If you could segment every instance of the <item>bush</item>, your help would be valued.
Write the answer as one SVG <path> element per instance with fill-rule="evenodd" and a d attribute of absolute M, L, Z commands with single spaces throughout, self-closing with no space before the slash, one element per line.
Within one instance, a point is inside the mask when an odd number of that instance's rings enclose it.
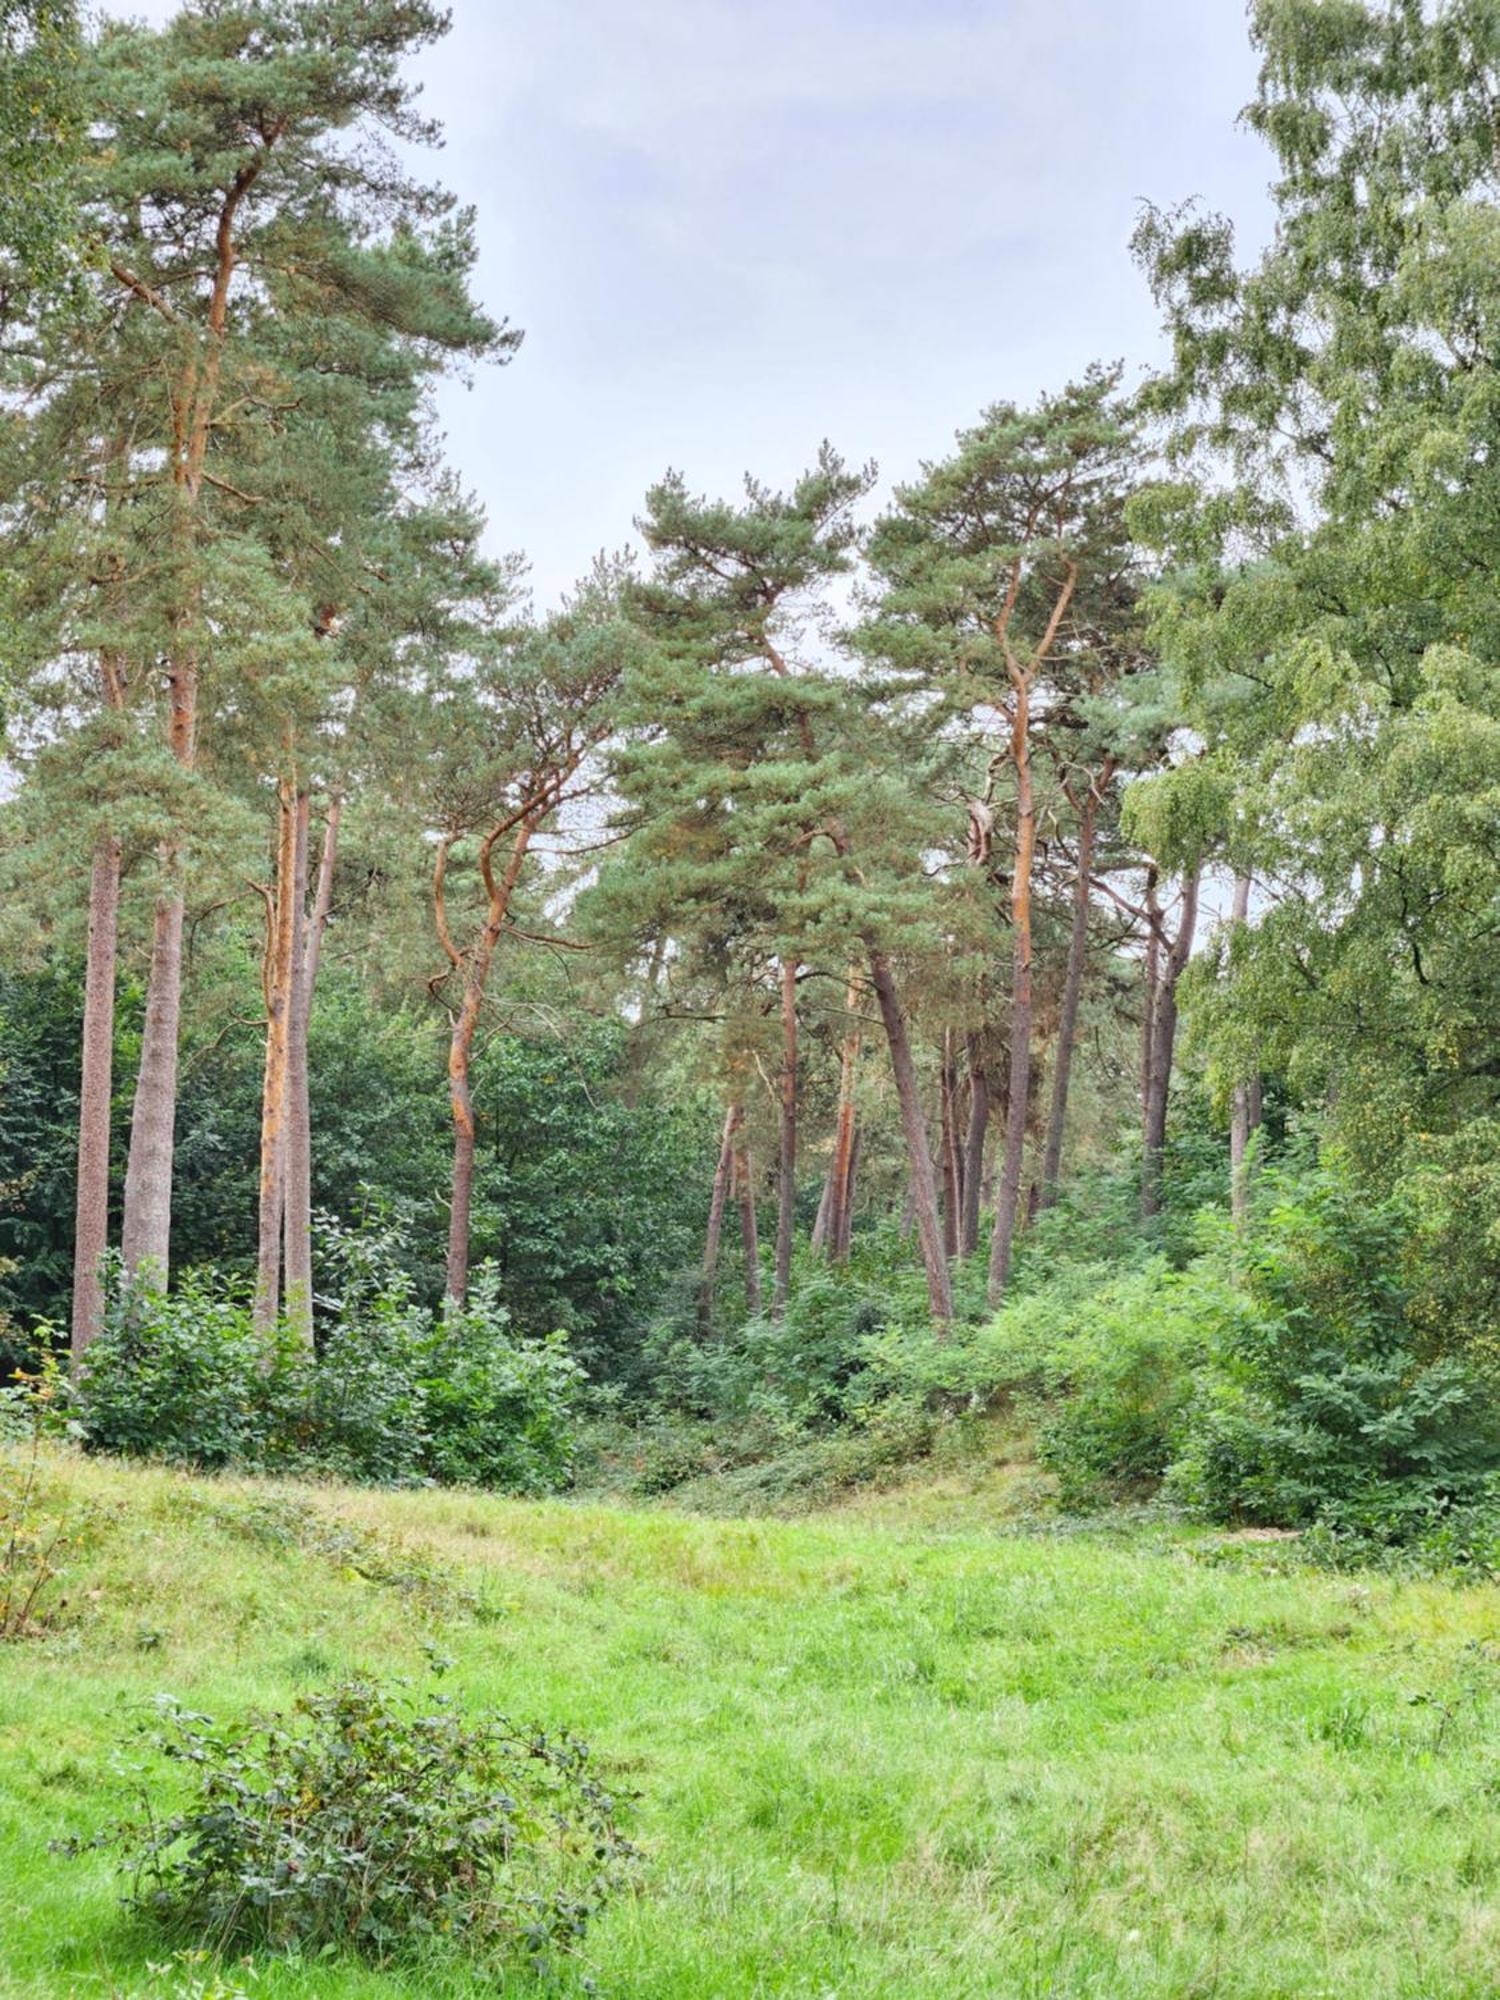
<path fill-rule="evenodd" d="M 74 1411 L 89 1449 L 217 1468 L 260 1460 L 265 1450 L 270 1412 L 289 1395 L 287 1376 L 296 1370 L 296 1356 L 286 1343 L 268 1339 L 254 1329 L 248 1304 L 240 1293 L 193 1273 L 169 1296 L 127 1284 L 117 1266 L 108 1290 L 104 1326 L 89 1350 L 87 1366 L 78 1385 Z"/>
<path fill-rule="evenodd" d="M 1012 1301 L 981 1328 L 957 1328 L 946 1342 L 927 1334 L 884 1339 L 872 1345 L 871 1369 L 887 1396 L 914 1391 L 979 1407 L 1007 1404 L 1037 1429 L 1039 1456 L 1057 1475 L 1066 1505 L 1090 1504 L 1126 1488 L 1162 1477 L 1180 1441 L 1181 1424 L 1206 1354 L 1204 1323 L 1211 1286 L 1201 1270 L 1179 1275 L 1160 1256 L 1124 1273 L 1095 1265 L 1065 1266 L 1052 1281 Z"/>
<path fill-rule="evenodd" d="M 468 1305 L 429 1311 L 414 1302 L 408 1280 L 378 1263 L 349 1261 L 334 1320 L 313 1355 L 285 1327 L 265 1335 L 254 1328 L 248 1306 L 233 1290 L 191 1277 L 170 1297 L 114 1283 L 103 1331 L 91 1347 L 75 1396 L 75 1419 L 86 1448 L 203 1467 L 317 1471 L 380 1483 L 469 1483 L 532 1495 L 559 1489 L 571 1473 L 575 1405 L 583 1377 L 560 1334 L 543 1341 L 520 1341 L 500 1304 L 495 1273 L 480 1269 Z"/>
<path fill-rule="evenodd" d="M 1245 1307 L 1217 1327 L 1213 1369 L 1200 1386 L 1168 1488 L 1173 1496 L 1211 1517 L 1298 1526 L 1316 1521 L 1370 1539 L 1403 1542 L 1425 1535 L 1448 1510 L 1481 1503 L 1500 1460 L 1500 1416 L 1491 1387 L 1461 1356 L 1438 1352 L 1414 1320 L 1403 1276 L 1410 1226 L 1396 1204 L 1370 1202 L 1337 1175 L 1324 1171 L 1280 1189 L 1240 1262 Z"/>
<path fill-rule="evenodd" d="M 163 1697 L 153 1743 L 162 1754 L 191 1768 L 194 1795 L 183 1809 L 163 1816 L 146 1786 L 141 1817 L 109 1826 L 86 1846 L 119 1850 L 131 1881 L 130 1905 L 167 1929 L 212 1947 L 293 1950 L 306 1958 L 347 1948 L 383 1963 L 432 1941 L 521 1947 L 535 1959 L 576 1945 L 594 1914 L 628 1877 L 634 1853 L 617 1826 L 615 1801 L 592 1773 L 588 1746 L 565 1734 L 518 1728 L 498 1713 L 467 1721 L 441 1697 L 422 1704 L 400 1690 L 357 1679 L 299 1699 L 291 1711 L 223 1728 Z"/>

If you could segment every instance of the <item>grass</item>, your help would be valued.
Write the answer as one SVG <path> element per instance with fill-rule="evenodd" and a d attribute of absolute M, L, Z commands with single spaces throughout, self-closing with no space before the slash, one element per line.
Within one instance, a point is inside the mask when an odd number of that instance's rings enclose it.
<path fill-rule="evenodd" d="M 885 1496 L 809 1522 L 739 1521 L 447 1493 L 387 1494 L 216 1481 L 57 1456 L 43 1467 L 49 1506 L 91 1516 L 70 1558 L 67 1607 L 52 1630 L 0 1649 L 0 1995 L 273 2000 L 538 1994 L 537 1980 L 515 1967 L 195 1966 L 124 1918 L 106 1862 L 52 1857 L 48 1840 L 93 1829 L 124 1801 L 112 1754 L 134 1702 L 164 1689 L 222 1716 L 358 1669 L 421 1675 L 433 1644 L 455 1660 L 447 1683 L 467 1700 L 578 1727 L 639 1799 L 632 1828 L 649 1852 L 641 1893 L 610 1911 L 552 1991 L 655 2000 L 786 1994 L 821 2000 L 1050 1996 L 1442 2000 L 1495 1994 L 1500 1978 L 1500 1601 L 1494 1590 L 1299 1571 L 1281 1547 L 1196 1538 L 1160 1525 L 1062 1535 L 1011 1532 L 972 1486 Z"/>

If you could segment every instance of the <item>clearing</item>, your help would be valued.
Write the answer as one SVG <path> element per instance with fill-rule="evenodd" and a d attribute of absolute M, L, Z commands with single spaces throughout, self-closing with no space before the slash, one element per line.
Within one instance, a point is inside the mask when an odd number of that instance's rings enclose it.
<path fill-rule="evenodd" d="M 0 1992 L 7 1996 L 455 1996 L 543 1991 L 527 1971 L 265 1965 L 213 1972 L 183 1963 L 121 1915 L 108 1862 L 53 1858 L 49 1839 L 92 1830 L 125 1800 L 112 1754 L 140 1700 L 165 1690 L 221 1718 L 357 1670 L 422 1677 L 433 1647 L 454 1661 L 444 1684 L 466 1701 L 575 1726 L 638 1800 L 631 1827 L 649 1854 L 640 1894 L 605 1915 L 580 1962 L 544 1990 L 653 2000 L 784 1994 L 831 2000 L 1052 1996 L 1443 2000 L 1494 1994 L 1500 1981 L 1500 1593 L 1300 1570 L 1285 1546 L 1200 1537 L 1158 1526 L 1043 1533 L 997 1528 L 978 1496 L 901 1495 L 809 1521 L 744 1521 L 444 1492 L 389 1493 L 206 1479 L 57 1455 L 44 1461 L 47 1506 L 91 1515 L 70 1561 L 67 1605 L 53 1629 L 0 1649 Z"/>

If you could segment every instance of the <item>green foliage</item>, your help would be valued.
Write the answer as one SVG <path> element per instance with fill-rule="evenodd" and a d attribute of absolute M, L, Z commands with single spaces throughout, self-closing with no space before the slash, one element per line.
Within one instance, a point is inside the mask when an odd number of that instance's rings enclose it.
<path fill-rule="evenodd" d="M 695 1092 L 676 1097 L 667 1078 L 629 1090 L 628 1040 L 618 1023 L 584 1024 L 564 1037 L 496 1036 L 481 1049 L 473 1069 L 479 1139 L 471 1236 L 476 1256 L 494 1260 L 506 1304 L 523 1327 L 566 1327 L 592 1374 L 605 1377 L 622 1372 L 671 1278 L 698 1255 L 713 1168 L 713 1116 Z"/>
<path fill-rule="evenodd" d="M 615 1800 L 594 1775 L 587 1746 L 567 1734 L 520 1728 L 494 1712 L 468 1720 L 440 1695 L 421 1701 L 399 1688 L 355 1679 L 299 1699 L 290 1710 L 222 1727 L 162 1696 L 153 1747 L 191 1772 L 194 1795 L 183 1809 L 162 1813 L 158 1781 L 142 1785 L 143 1817 L 110 1826 L 91 1844 L 121 1850 L 133 1907 L 167 1929 L 215 1948 L 264 1948 L 314 1959 L 348 1949 L 383 1963 L 430 1944 L 516 1948 L 536 1960 L 577 1947 L 593 1917 L 628 1878 L 634 1852 L 618 1828 Z"/>
<path fill-rule="evenodd" d="M 79 11 L 73 0 L 0 0 L 0 261 L 8 290 L 17 279 L 54 284 L 62 277 L 73 242 L 75 190 L 69 177 L 76 162 L 81 103 L 78 79 L 80 60 Z"/>
<path fill-rule="evenodd" d="M 1373 1203 L 1345 1180 L 1326 1172 L 1287 1190 L 1262 1218 L 1242 1261 L 1244 1307 L 1217 1324 L 1213 1370 L 1204 1378 L 1167 1490 L 1209 1516 L 1296 1525 L 1315 1521 L 1377 1539 L 1401 1541 L 1419 1537 L 1448 1510 L 1472 1506 L 1488 1496 L 1500 1459 L 1500 1412 L 1492 1386 L 1460 1357 L 1436 1353 L 1412 1315 L 1402 1269 L 1409 1221 L 1397 1205 Z"/>
<path fill-rule="evenodd" d="M 1159 1257 L 1124 1273 L 1109 1265 L 1064 1265 L 1052 1279 L 1010 1302 L 988 1324 L 959 1330 L 944 1344 L 925 1334 L 879 1342 L 872 1360 L 888 1388 L 981 1406 L 1001 1403 L 1037 1425 L 1040 1457 L 1058 1475 L 1063 1502 L 1076 1506 L 1160 1480 L 1172 1460 L 1197 1375 L 1207 1358 L 1205 1323 L 1214 1307 L 1224 1310 L 1225 1292 L 1197 1268 L 1180 1274 Z"/>
<path fill-rule="evenodd" d="M 560 1333 L 539 1341 L 517 1340 L 498 1298 L 498 1274 L 488 1267 L 478 1272 L 468 1306 L 430 1311 L 413 1302 L 409 1285 L 383 1272 L 373 1292 L 351 1282 L 336 1322 L 318 1352 L 311 1355 L 287 1328 L 258 1333 L 243 1295 L 203 1277 L 191 1277 L 167 1297 L 117 1282 L 111 1288 L 105 1323 L 75 1389 L 74 1417 L 87 1448 L 207 1467 L 308 1468 L 379 1483 L 458 1482 L 526 1493 L 551 1492 L 568 1481 L 572 1458 L 572 1411 L 583 1376 Z"/>

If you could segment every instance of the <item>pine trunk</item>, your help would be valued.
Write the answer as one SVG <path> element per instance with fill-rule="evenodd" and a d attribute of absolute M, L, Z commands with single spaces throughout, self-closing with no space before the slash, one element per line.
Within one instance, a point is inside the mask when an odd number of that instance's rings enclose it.
<path fill-rule="evenodd" d="M 71 1349 L 75 1370 L 101 1328 L 104 1306 L 102 1267 L 108 1244 L 108 1226 L 115 979 L 121 860 L 120 840 L 103 833 L 96 843 L 91 871 L 80 1091 Z"/>
<path fill-rule="evenodd" d="M 979 1038 L 971 1034 L 966 1039 L 970 1085 L 969 1112 L 964 1148 L 963 1201 L 959 1244 L 960 1256 L 970 1256 L 978 1247 L 984 1171 L 984 1159 L 990 1108 L 988 1077 L 981 1060 Z"/>
<path fill-rule="evenodd" d="M 834 1171 L 831 1164 L 821 1190 L 819 1204 L 810 1238 L 810 1248 L 814 1254 L 821 1252 L 828 1240 L 828 1223 L 833 1201 Z"/>
<path fill-rule="evenodd" d="M 486 920 L 474 949 L 463 964 L 465 978 L 463 997 L 453 1021 L 448 1062 L 450 1105 L 454 1134 L 450 1200 L 450 1224 L 446 1268 L 446 1296 L 461 1306 L 467 1295 L 476 1132 L 470 1077 L 473 1046 L 491 964 L 508 916 L 509 907 L 541 812 L 515 821 L 512 848 L 504 875 L 496 882 L 489 861 L 500 830 L 487 837 L 481 849 L 481 872 L 488 890 Z M 443 854 L 440 854 L 436 893 L 441 908 Z"/>
<path fill-rule="evenodd" d="M 1160 907 L 1158 891 L 1159 876 L 1155 865 L 1146 869 L 1145 900 L 1147 928 L 1143 961 L 1143 983 L 1140 1074 L 1140 1096 L 1143 1135 L 1150 1115 L 1155 1010 L 1161 970 Z"/>
<path fill-rule="evenodd" d="M 1014 935 L 1010 1066 L 1004 1155 L 990 1255 L 988 1294 L 991 1305 L 999 1304 L 1008 1281 L 1018 1218 L 1030 1093 L 1033 1002 L 1032 923 L 1031 899 L 1036 837 L 1036 819 L 1029 751 L 1029 685 L 1021 678 L 1016 684 L 1011 748 L 1017 783 L 1017 830 L 1012 893 L 1012 915 Z"/>
<path fill-rule="evenodd" d="M 330 798 L 312 907 L 306 919 L 305 938 L 297 954 L 288 1061 L 288 1116 L 284 1243 L 288 1316 L 309 1346 L 313 1338 L 313 1280 L 311 1218 L 312 1156 L 308 1040 L 322 945 L 330 908 L 343 799 L 336 793 Z M 299 898 L 305 898 L 307 865 L 306 832 L 299 867 Z"/>
<path fill-rule="evenodd" d="M 798 1064 L 796 996 L 797 962 L 788 958 L 782 965 L 781 984 L 782 1059 L 780 1085 L 780 1129 L 777 1226 L 771 1316 L 782 1317 L 789 1292 L 795 1218 L 797 1146 Z"/>
<path fill-rule="evenodd" d="M 950 1260 L 958 1254 L 961 1230 L 962 1185 L 956 1124 L 956 1071 L 953 1055 L 951 1030 L 945 1030 L 940 1071 L 940 1137 L 943 1178 L 943 1231 L 945 1251 Z"/>
<path fill-rule="evenodd" d="M 698 1318 L 700 1331 L 706 1333 L 711 1326 L 722 1236 L 723 1218 L 731 1180 L 735 1148 L 735 1139 L 743 1114 L 740 1106 L 732 1104 L 726 1113 L 713 1183 L 706 1233 L 700 1285 Z"/>
<path fill-rule="evenodd" d="M 165 885 L 156 902 L 145 1001 L 145 1016 L 131 1122 L 122 1225 L 122 1253 L 127 1272 L 165 1290 L 169 1278 L 173 1164 L 183 963 L 184 899 L 180 884 L 181 857 L 175 843 L 167 843 L 160 852 Z M 192 769 L 196 747 L 197 661 L 187 650 L 170 671 L 169 749 L 180 765 Z"/>
<path fill-rule="evenodd" d="M 1090 909 L 1090 885 L 1095 839 L 1097 804 L 1091 789 L 1079 819 L 1077 878 L 1065 981 L 1057 1036 L 1055 1064 L 1043 1163 L 1040 1205 L 1047 1208 L 1057 1199 L 1073 1060 L 1087 952 Z"/>
<path fill-rule="evenodd" d="M 953 1320 L 953 1298 L 950 1270 L 944 1250 L 933 1163 L 909 1033 L 888 960 L 875 942 L 866 938 L 871 978 L 887 1039 L 910 1168 L 910 1197 L 924 1264 L 931 1313 L 941 1338 Z"/>
<path fill-rule="evenodd" d="M 258 1328 L 267 1332 L 275 1323 L 279 1307 L 282 1218 L 286 1190 L 289 1022 L 292 1000 L 294 941 L 297 934 L 296 857 L 300 802 L 291 782 L 283 781 L 278 788 L 278 833 L 274 894 L 268 926 L 265 986 L 266 1036 L 263 1082 L 258 1213 L 258 1248 L 254 1319 Z"/>
<path fill-rule="evenodd" d="M 848 1262 L 852 1235 L 852 1223 L 861 1146 L 861 1132 L 856 1124 L 851 1140 L 843 1197 L 841 1201 L 838 1219 L 838 1234 L 832 1246 L 834 1261 L 840 1263 Z"/>
<path fill-rule="evenodd" d="M 734 1165 L 734 1183 L 739 1212 L 744 1272 L 745 1300 L 747 1312 L 755 1316 L 761 1311 L 761 1292 L 758 1231 L 751 1157 L 748 1148 L 740 1147 L 736 1149 Z"/>
<path fill-rule="evenodd" d="M 184 918 L 184 904 L 180 893 L 160 896 L 155 908 L 140 1057 L 132 1113 L 124 1201 L 121 1247 L 127 1271 L 154 1287 L 165 1289 L 168 1279 Z"/>
<path fill-rule="evenodd" d="M 307 913 L 310 819 L 310 798 L 304 790 L 297 799 L 292 888 L 293 908 L 286 1068 L 285 1155 L 282 1204 L 285 1313 L 289 1325 L 308 1348 L 313 1345 L 313 1307 L 311 1241 L 311 1150 L 308 1051 L 313 971 L 312 922 Z"/>
<path fill-rule="evenodd" d="M 308 1039 L 323 939 L 330 910 L 343 799 L 336 792 L 330 799 L 311 910 L 306 920 L 305 940 L 296 959 L 296 982 L 289 1040 L 287 1164 L 285 1208 L 285 1270 L 288 1317 L 309 1346 L 313 1337 L 313 1280 L 311 1222 L 312 1153 L 308 1055 Z M 305 897 L 307 864 L 306 835 L 299 870 L 299 897 Z"/>
<path fill-rule="evenodd" d="M 831 1258 L 837 1262 L 847 1256 L 850 1227 L 852 1162 L 856 1125 L 856 1086 L 862 1037 L 858 1011 L 861 1003 L 861 986 L 857 974 L 850 975 L 845 1003 L 851 1024 L 841 1046 L 839 1093 L 833 1155 L 825 1190 L 829 1210 L 825 1219 L 825 1237 Z"/>

